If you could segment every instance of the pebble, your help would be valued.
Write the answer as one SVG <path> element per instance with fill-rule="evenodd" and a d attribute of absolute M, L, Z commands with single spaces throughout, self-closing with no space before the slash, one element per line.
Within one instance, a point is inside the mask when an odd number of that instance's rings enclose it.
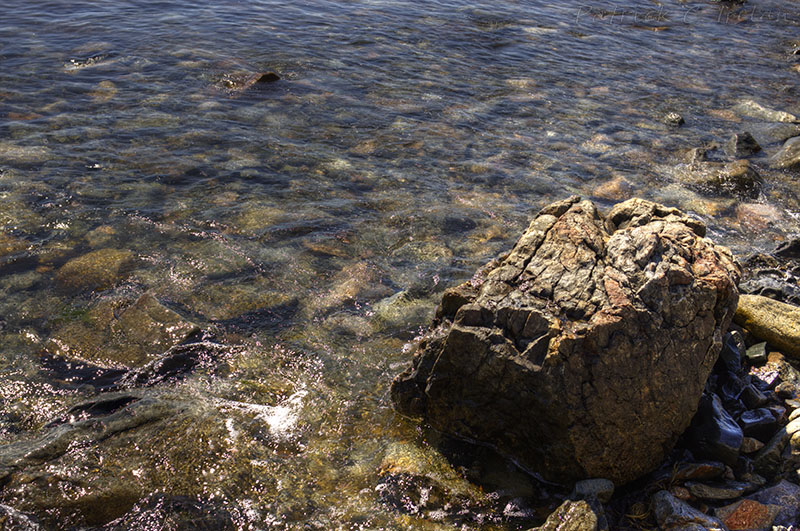
<path fill-rule="evenodd" d="M 750 454 L 754 453 L 758 451 L 764 447 L 764 443 L 752 437 L 744 437 L 740 451 L 745 454 Z"/>
<path fill-rule="evenodd" d="M 766 343 L 763 342 L 753 345 L 746 350 L 746 356 L 750 364 L 756 366 L 762 365 L 767 362 Z"/>

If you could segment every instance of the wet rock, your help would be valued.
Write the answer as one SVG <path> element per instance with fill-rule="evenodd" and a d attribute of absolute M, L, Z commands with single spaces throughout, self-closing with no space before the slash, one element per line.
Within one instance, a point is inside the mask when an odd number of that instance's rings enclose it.
<path fill-rule="evenodd" d="M 777 485 L 760 491 L 748 497 L 748 499 L 756 501 L 766 505 L 774 505 L 780 508 L 773 522 L 773 525 L 793 526 L 800 522 L 800 487 L 783 479 Z"/>
<path fill-rule="evenodd" d="M 782 399 L 791 399 L 795 398 L 797 393 L 795 387 L 792 383 L 788 382 L 782 382 L 774 388 L 775 395 Z"/>
<path fill-rule="evenodd" d="M 777 429 L 778 425 L 777 420 L 769 409 L 763 408 L 759 408 L 743 412 L 739 418 L 739 423 L 745 436 L 750 437 L 754 437 L 764 442 L 768 441 Z"/>
<path fill-rule="evenodd" d="M 241 72 L 236 72 L 223 75 L 218 84 L 220 87 L 232 92 L 241 92 L 258 85 L 273 83 L 282 79 L 279 75 L 273 72 L 258 73 L 254 74 Z"/>
<path fill-rule="evenodd" d="M 38 531 L 42 529 L 35 520 L 21 512 L 8 505 L 0 504 L 0 529 L 18 531 Z"/>
<path fill-rule="evenodd" d="M 800 264 L 795 247 L 800 250 L 800 240 L 789 240 L 778 246 L 771 254 L 759 253 L 752 255 L 745 260 L 744 267 L 746 274 L 744 280 L 740 285 L 740 292 L 765 296 L 780 301 L 800 306 Z"/>
<path fill-rule="evenodd" d="M 790 439 L 790 435 L 785 428 L 780 428 L 766 444 L 753 458 L 753 466 L 756 472 L 768 479 L 772 479 L 781 472 L 784 464 L 781 454 L 786 446 Z"/>
<path fill-rule="evenodd" d="M 0 259 L 25 251 L 30 246 L 26 241 L 19 239 L 0 231 Z"/>
<path fill-rule="evenodd" d="M 596 498 L 600 502 L 605 503 L 609 502 L 614 492 L 614 483 L 606 479 L 599 478 L 595 479 L 584 480 L 576 482 L 572 492 L 568 498 L 573 500 L 578 499 Z"/>
<path fill-rule="evenodd" d="M 21 146 L 10 142 L 0 141 L 0 161 L 21 164 L 32 164 L 41 163 L 49 160 L 52 156 L 50 149 L 43 146 Z"/>
<path fill-rule="evenodd" d="M 723 346 L 719 356 L 719 363 L 723 364 L 727 371 L 734 373 L 738 373 L 741 369 L 742 358 L 745 352 L 745 348 L 744 339 L 738 331 L 730 331 L 723 337 Z"/>
<path fill-rule="evenodd" d="M 795 122 L 799 120 L 793 115 L 786 112 L 770 109 L 752 100 L 745 100 L 735 106 L 732 110 L 741 116 L 767 121 L 778 122 Z"/>
<path fill-rule="evenodd" d="M 736 301 L 735 283 L 739 272 L 728 251 L 702 238 L 705 226 L 678 211 L 638 199 L 619 204 L 604 218 L 590 202 L 572 198 L 543 208 L 511 252 L 483 267 L 470 282 L 445 292 L 434 326 L 419 346 L 412 367 L 394 380 L 391 394 L 400 413 L 425 416 L 434 427 L 470 439 L 491 443 L 529 468 L 558 481 L 603 476 L 622 484 L 655 468 L 690 421 L 706 379 L 716 359 Z"/>
<path fill-rule="evenodd" d="M 800 137 L 794 137 L 785 141 L 785 142 L 779 151 L 772 156 L 770 160 L 770 166 L 774 168 L 788 168 L 793 166 L 800 162 Z"/>
<path fill-rule="evenodd" d="M 741 429 L 724 408 L 719 397 L 714 394 L 703 394 L 699 404 L 697 412 L 687 433 L 688 438 L 692 441 L 692 448 L 700 456 L 711 459 L 717 459 L 731 466 L 736 464 L 744 435 Z"/>
<path fill-rule="evenodd" d="M 56 276 L 56 281 L 59 288 L 72 293 L 109 289 L 119 282 L 125 279 L 134 263 L 134 254 L 128 250 L 108 249 L 93 251 L 69 261 L 60 268 Z"/>
<path fill-rule="evenodd" d="M 725 463 L 714 461 L 698 463 L 684 463 L 676 465 L 674 471 L 669 478 L 676 481 L 695 480 L 703 480 L 714 479 L 722 476 L 726 471 Z"/>
<path fill-rule="evenodd" d="M 800 136 L 800 124 L 788 123 L 767 123 L 752 126 L 752 131 L 756 139 L 762 144 L 767 144 L 779 142 L 783 142 L 791 137 Z"/>
<path fill-rule="evenodd" d="M 752 384 L 745 386 L 739 396 L 739 398 L 747 408 L 752 409 L 764 406 L 768 403 L 768 397 L 754 386 Z M 766 356 L 764 360 L 766 362 Z"/>
<path fill-rule="evenodd" d="M 151 386 L 165 381 L 174 380 L 198 369 L 212 367 L 222 358 L 226 357 L 234 350 L 230 347 L 208 341 L 177 345 L 171 348 L 158 358 L 139 368 L 131 370 L 120 379 L 119 383 L 120 387 L 132 387 Z"/>
<path fill-rule="evenodd" d="M 608 526 L 604 515 L 598 515 L 586 501 L 573 501 L 567 500 L 552 514 L 542 526 L 529 530 L 532 531 L 596 531 L 607 530 Z"/>
<path fill-rule="evenodd" d="M 157 493 L 149 496 L 137 502 L 131 510 L 119 518 L 103 526 L 103 530 L 110 531 L 126 531 L 134 529 L 176 529 L 216 530 L 225 531 L 241 528 L 241 520 L 232 514 L 230 503 L 221 504 L 209 499 L 204 499 L 196 497 L 172 495 Z M 241 508 L 233 507 L 235 511 L 241 513 Z"/>
<path fill-rule="evenodd" d="M 672 126 L 677 127 L 684 124 L 685 122 L 684 118 L 677 112 L 672 111 L 664 114 L 661 119 L 663 123 Z"/>
<path fill-rule="evenodd" d="M 445 459 L 431 448 L 419 448 L 410 444 L 396 443 L 389 446 L 380 467 L 380 478 L 376 488 L 380 502 L 399 512 L 420 516 L 426 516 L 432 513 L 438 514 L 440 520 L 445 519 L 454 522 L 468 519 L 469 515 L 486 509 L 480 491 L 468 482 L 457 476 Z"/>
<path fill-rule="evenodd" d="M 684 486 L 688 489 L 693 496 L 701 499 L 715 501 L 736 499 L 744 493 L 748 486 L 746 483 L 734 482 L 728 482 L 713 484 L 693 482 L 687 482 Z"/>
<path fill-rule="evenodd" d="M 749 132 L 740 133 L 734 134 L 725 145 L 724 149 L 727 155 L 733 158 L 739 159 L 751 156 L 761 150 L 761 147 Z"/>
<path fill-rule="evenodd" d="M 756 198 L 760 195 L 762 179 L 746 159 L 729 162 L 697 162 L 675 171 L 676 177 L 685 185 L 702 193 L 710 193 L 720 195 L 733 195 L 743 198 Z"/>
<path fill-rule="evenodd" d="M 663 490 L 656 493 L 652 498 L 652 507 L 659 525 L 663 531 L 684 531 L 723 530 L 722 523 L 717 519 L 707 515 L 676 498 L 667 491 Z"/>
<path fill-rule="evenodd" d="M 755 438 L 749 437 L 744 437 L 743 440 L 742 445 L 740 449 L 741 453 L 746 454 L 750 454 L 754 453 L 758 451 L 764 447 L 764 443 Z"/>
<path fill-rule="evenodd" d="M 774 521 L 780 508 L 774 505 L 765 505 L 756 501 L 755 500 L 741 500 L 715 510 L 715 514 L 730 531 L 761 529 L 769 529 Z"/>
<path fill-rule="evenodd" d="M 800 358 L 800 307 L 780 302 L 758 295 L 741 295 L 734 319 L 736 323 L 749 331 L 757 337 L 770 343 L 788 355 Z"/>
<path fill-rule="evenodd" d="M 757 366 L 762 365 L 767 362 L 766 342 L 762 342 L 753 345 L 747 349 L 746 353 L 746 357 L 750 365 Z"/>
<path fill-rule="evenodd" d="M 67 323 L 55 331 L 47 341 L 46 348 L 49 353 L 68 359 L 79 359 L 104 366 L 117 367 L 139 367 L 154 359 L 170 348 L 182 342 L 199 331 L 199 327 L 163 305 L 150 294 L 145 293 L 127 307 L 122 303 L 113 299 L 99 301 L 76 320 Z"/>

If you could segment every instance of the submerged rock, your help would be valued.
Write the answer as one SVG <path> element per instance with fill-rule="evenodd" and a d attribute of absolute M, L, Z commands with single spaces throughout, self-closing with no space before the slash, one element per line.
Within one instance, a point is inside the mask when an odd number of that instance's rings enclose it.
<path fill-rule="evenodd" d="M 676 175 L 683 184 L 702 193 L 709 193 L 725 195 L 733 195 L 745 198 L 757 198 L 760 193 L 762 179 L 745 158 L 731 162 L 695 162 L 684 168 L 679 168 Z"/>
<path fill-rule="evenodd" d="M 163 305 L 147 292 L 127 307 L 122 302 L 112 299 L 99 301 L 77 319 L 64 324 L 53 333 L 46 343 L 46 348 L 49 353 L 68 359 L 88 361 L 102 366 L 123 367 L 139 367 L 154 359 L 170 348 L 182 342 L 199 331 L 199 327 Z"/>
<path fill-rule="evenodd" d="M 424 416 L 436 428 L 465 438 L 490 443 L 525 466 L 556 482 L 602 476 L 622 485 L 655 468 L 689 424 L 735 309 L 739 271 L 729 251 L 704 239 L 705 226 L 676 210 L 635 198 L 616 206 L 603 217 L 592 203 L 575 197 L 545 207 L 535 218 L 512 251 L 482 267 L 470 281 L 445 292 L 433 327 L 417 348 L 412 367 L 397 377 L 392 386 L 392 397 L 400 413 Z"/>
<path fill-rule="evenodd" d="M 57 285 L 62 289 L 69 292 L 79 292 L 109 289 L 126 277 L 134 262 L 134 256 L 131 251 L 114 249 L 100 249 L 70 260 L 60 268 L 56 276 Z"/>
<path fill-rule="evenodd" d="M 742 295 L 739 300 L 739 304 L 735 316 L 736 323 L 745 328 L 757 337 L 766 341 L 778 348 L 785 353 L 796 358 L 800 358 L 800 306 L 791 305 L 758 295 Z"/>

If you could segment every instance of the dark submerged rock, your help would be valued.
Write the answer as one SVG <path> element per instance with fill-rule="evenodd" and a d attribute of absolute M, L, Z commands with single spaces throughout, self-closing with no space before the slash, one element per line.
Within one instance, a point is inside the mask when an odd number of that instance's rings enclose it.
<path fill-rule="evenodd" d="M 434 428 L 469 439 L 490 443 L 525 466 L 556 482 L 603 476 L 621 485 L 655 468 L 689 424 L 736 306 L 739 269 L 729 252 L 704 239 L 705 225 L 673 209 L 638 199 L 619 204 L 604 218 L 590 202 L 575 197 L 543 208 L 512 250 L 479 270 L 471 281 L 445 292 L 433 327 L 419 346 L 412 366 L 393 381 L 392 397 L 400 413 L 425 416 Z"/>

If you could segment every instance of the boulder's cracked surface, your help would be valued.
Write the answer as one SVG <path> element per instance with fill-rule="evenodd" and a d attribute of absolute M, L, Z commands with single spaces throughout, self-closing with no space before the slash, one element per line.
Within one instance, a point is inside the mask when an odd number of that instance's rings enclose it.
<path fill-rule="evenodd" d="M 574 197 L 543 208 L 511 251 L 481 268 L 470 281 L 446 291 L 432 327 L 417 349 L 412 366 L 393 381 L 392 397 L 400 413 L 424 417 L 437 429 L 465 438 L 492 444 L 527 468 L 560 483 L 588 477 L 605 477 L 621 485 L 655 468 L 689 424 L 736 307 L 740 269 L 728 251 L 704 238 L 705 225 L 675 210 L 636 198 L 617 205 L 604 218 L 591 202 Z"/>

